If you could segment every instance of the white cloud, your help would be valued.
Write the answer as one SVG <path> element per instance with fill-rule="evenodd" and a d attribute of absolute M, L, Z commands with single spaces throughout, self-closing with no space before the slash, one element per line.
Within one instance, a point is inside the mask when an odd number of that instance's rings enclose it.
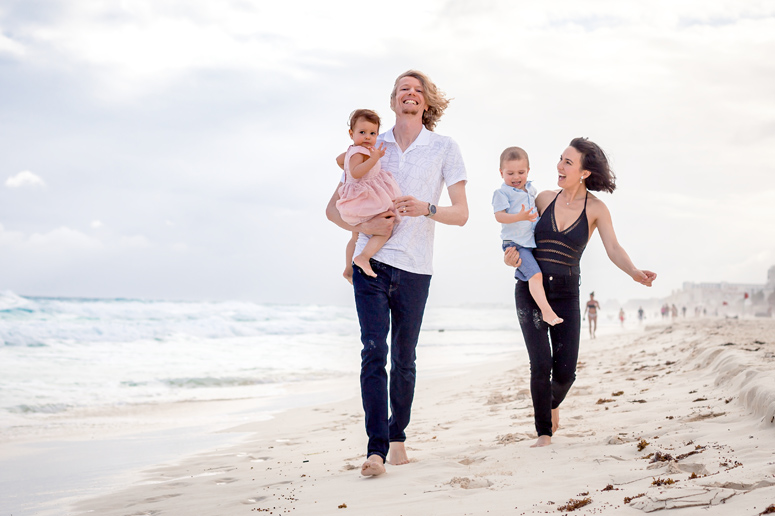
<path fill-rule="evenodd" d="M 30 171 L 22 171 L 15 175 L 8 178 L 4 184 L 9 188 L 16 188 L 29 186 L 36 187 L 41 187 L 46 186 L 46 183 L 38 176 Z"/>
<path fill-rule="evenodd" d="M 121 237 L 119 241 L 119 245 L 123 248 L 136 249 L 146 249 L 152 247 L 152 245 L 148 238 L 142 235 L 137 235 L 133 236 L 127 236 Z"/>
<path fill-rule="evenodd" d="M 61 249 L 76 250 L 94 250 L 102 248 L 103 244 L 97 239 L 76 230 L 64 226 L 45 233 L 34 233 L 28 237 L 24 243 L 27 245 L 39 248 L 45 248 L 54 252 Z"/>
<path fill-rule="evenodd" d="M 0 33 L 0 55 L 9 55 L 15 57 L 20 57 L 24 56 L 25 52 L 24 46 Z"/>
<path fill-rule="evenodd" d="M 104 224 L 99 220 L 95 220 L 91 222 L 90 226 L 94 229 L 98 229 L 104 227 Z"/>

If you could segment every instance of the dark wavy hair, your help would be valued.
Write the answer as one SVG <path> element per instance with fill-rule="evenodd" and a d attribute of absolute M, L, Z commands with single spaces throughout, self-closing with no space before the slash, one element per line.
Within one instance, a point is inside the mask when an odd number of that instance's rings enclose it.
<path fill-rule="evenodd" d="M 615 183 L 616 177 L 610 167 L 608 159 L 604 151 L 598 145 L 584 137 L 573 138 L 569 145 L 582 154 L 581 169 L 586 170 L 590 172 L 590 176 L 586 178 L 585 182 L 587 190 L 596 191 L 604 191 L 610 193 L 614 192 L 616 185 Z"/>

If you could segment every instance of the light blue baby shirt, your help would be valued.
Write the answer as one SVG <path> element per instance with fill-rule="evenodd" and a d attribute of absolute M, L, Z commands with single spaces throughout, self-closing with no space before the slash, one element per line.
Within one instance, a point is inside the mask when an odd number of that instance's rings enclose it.
<path fill-rule="evenodd" d="M 506 213 L 513 214 L 519 213 L 523 204 L 527 210 L 534 209 L 537 191 L 530 180 L 525 184 L 525 190 L 512 187 L 504 183 L 499 189 L 494 192 L 492 202 L 494 213 L 505 210 Z M 501 239 L 513 241 L 522 247 L 535 248 L 534 229 L 538 219 L 535 222 L 523 221 L 507 224 L 502 224 Z"/>

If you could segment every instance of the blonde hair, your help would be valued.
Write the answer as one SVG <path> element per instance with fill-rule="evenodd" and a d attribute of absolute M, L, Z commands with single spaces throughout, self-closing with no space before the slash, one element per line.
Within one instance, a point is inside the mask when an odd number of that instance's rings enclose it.
<path fill-rule="evenodd" d="M 428 130 L 433 131 L 439 120 L 448 106 L 450 101 L 445 95 L 430 79 L 427 75 L 415 70 L 409 70 L 399 76 L 395 81 L 393 90 L 390 97 L 392 104 L 396 97 L 398 84 L 401 79 L 407 77 L 412 77 L 420 81 L 422 85 L 424 98 L 428 107 L 423 114 L 422 119 L 422 123 Z"/>

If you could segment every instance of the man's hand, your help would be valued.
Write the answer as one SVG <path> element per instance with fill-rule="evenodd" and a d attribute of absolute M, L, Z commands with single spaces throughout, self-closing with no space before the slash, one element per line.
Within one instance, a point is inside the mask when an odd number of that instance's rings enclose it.
<path fill-rule="evenodd" d="M 390 236 L 392 233 L 395 220 L 395 216 L 392 212 L 388 211 L 380 214 L 371 219 L 356 226 L 357 231 L 373 236 Z"/>

